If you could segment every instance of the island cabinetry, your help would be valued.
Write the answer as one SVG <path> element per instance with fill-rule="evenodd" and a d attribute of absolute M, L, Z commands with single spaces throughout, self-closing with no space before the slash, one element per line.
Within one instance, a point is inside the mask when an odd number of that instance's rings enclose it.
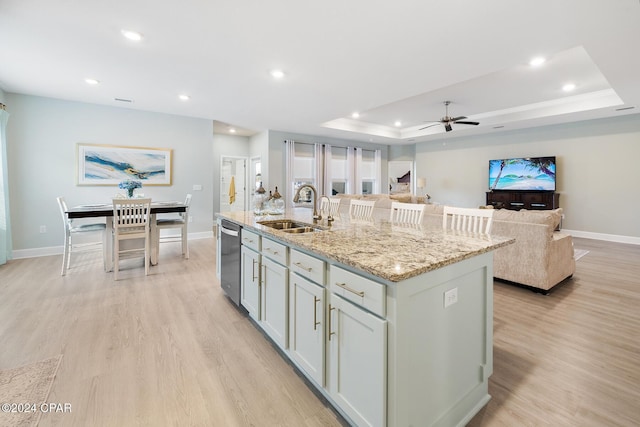
<path fill-rule="evenodd" d="M 241 303 L 247 310 L 249 314 L 272 339 L 276 343 L 285 350 L 288 344 L 288 270 L 286 266 L 288 258 L 288 248 L 284 245 L 247 230 L 243 228 L 242 233 L 241 263 L 242 267 L 241 290 Z"/>
<path fill-rule="evenodd" d="M 397 263 L 386 262 L 379 268 L 356 251 L 363 245 L 376 243 L 363 237 L 351 243 L 353 234 L 331 233 L 322 239 L 308 241 L 301 237 L 298 243 L 289 245 L 289 234 L 280 239 L 271 231 L 261 232 L 249 223 L 239 221 L 243 225 L 242 254 L 242 303 L 269 337 L 284 348 L 284 353 L 310 382 L 351 425 L 393 427 L 420 426 L 444 427 L 465 425 L 489 401 L 488 384 L 493 368 L 493 249 L 506 245 L 508 240 L 492 235 L 490 240 L 448 234 L 440 231 L 425 231 L 425 236 L 433 240 L 433 245 L 421 246 L 425 253 L 412 262 Z M 339 260 L 331 256 L 334 245 L 353 245 L 354 253 Z M 386 224 L 380 224 L 376 236 L 391 239 L 404 239 L 404 234 L 389 233 Z M 380 252 L 386 249 L 382 238 L 375 248 Z M 429 261 L 432 256 L 442 261 Z"/>
<path fill-rule="evenodd" d="M 313 282 L 297 273 L 289 271 L 289 356 L 309 378 L 315 382 L 318 387 L 325 387 L 325 288 L 319 284 Z"/>
<path fill-rule="evenodd" d="M 286 246 L 263 237 L 262 242 L 261 281 L 261 300 L 260 325 L 263 329 L 281 348 L 286 349 L 288 344 L 288 268 L 286 267 L 288 250 Z"/>
<path fill-rule="evenodd" d="M 315 257 L 309 255 L 297 250 L 292 249 L 290 255 L 290 270 L 300 275 L 309 279 L 314 282 L 324 286 L 325 282 L 325 262 Z"/>
<path fill-rule="evenodd" d="M 242 245 L 241 250 L 241 305 L 247 310 L 249 314 L 254 320 L 259 321 L 260 317 L 260 295 L 261 291 L 260 264 L 261 258 L 259 253 L 253 250 L 249 246 Z"/>
<path fill-rule="evenodd" d="M 332 399 L 348 416 L 357 425 L 383 426 L 387 424 L 386 412 L 387 386 L 387 321 L 373 313 L 384 315 L 385 307 L 385 286 L 331 264 L 329 268 L 329 279 L 331 292 L 329 297 L 327 326 L 328 358 L 327 362 L 328 378 L 327 388 Z"/>

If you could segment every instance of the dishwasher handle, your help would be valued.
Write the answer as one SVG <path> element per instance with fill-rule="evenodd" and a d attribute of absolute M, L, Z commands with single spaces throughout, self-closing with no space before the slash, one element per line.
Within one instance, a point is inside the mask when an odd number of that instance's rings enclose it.
<path fill-rule="evenodd" d="M 239 234 L 239 232 L 234 230 L 228 229 L 221 225 L 220 228 L 221 232 L 230 236 L 237 237 Z"/>

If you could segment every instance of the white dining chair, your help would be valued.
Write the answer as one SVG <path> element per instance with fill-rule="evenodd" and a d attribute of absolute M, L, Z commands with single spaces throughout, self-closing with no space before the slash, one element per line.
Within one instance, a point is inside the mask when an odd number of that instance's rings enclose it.
<path fill-rule="evenodd" d="M 66 211 L 68 210 L 64 197 L 57 197 L 57 200 L 61 214 L 64 226 L 65 238 L 64 242 L 62 266 L 60 275 L 64 276 L 71 265 L 71 253 L 80 249 L 93 248 L 102 246 L 103 250 L 103 261 L 105 265 L 107 264 L 105 251 L 106 245 L 106 223 L 81 223 L 68 218 Z M 90 233 L 102 233 L 101 241 L 75 244 L 73 242 L 73 235 L 88 234 Z"/>
<path fill-rule="evenodd" d="M 156 249 L 157 253 L 159 253 L 159 244 L 180 241 L 182 246 L 182 255 L 187 259 L 189 258 L 188 239 L 188 227 L 189 209 L 192 197 L 192 194 L 187 194 L 185 201 L 186 210 L 170 218 L 156 218 L 156 230 L 157 234 L 155 240 L 157 244 Z M 167 236 L 161 236 L 161 230 L 165 230 L 167 229 L 180 229 L 180 236 L 171 235 Z"/>
<path fill-rule="evenodd" d="M 333 217 L 337 216 L 339 214 L 339 210 L 341 199 L 339 198 L 324 198 L 321 201 L 320 213 L 326 212 L 329 212 L 329 215 Z"/>
<path fill-rule="evenodd" d="M 114 280 L 118 280 L 119 266 L 120 257 L 133 257 L 142 252 L 144 259 L 145 275 L 149 275 L 150 255 L 150 221 L 151 201 L 150 197 L 145 199 L 113 199 L 113 232 L 114 264 L 113 268 L 114 274 Z M 136 246 L 134 242 L 132 247 L 121 244 L 125 242 L 136 239 L 144 241 L 144 247 Z"/>
<path fill-rule="evenodd" d="M 454 230 L 485 234 L 489 234 L 491 230 L 494 209 L 480 209 L 464 208 L 445 206 L 443 214 L 443 230 Z"/>
<path fill-rule="evenodd" d="M 397 202 L 392 202 L 391 205 L 390 218 L 390 222 L 394 223 L 411 224 L 421 224 L 424 216 L 424 205 L 422 204 L 405 203 Z"/>
<path fill-rule="evenodd" d="M 349 215 L 351 219 L 373 219 L 373 210 L 375 205 L 375 201 L 367 201 L 355 199 L 351 199 L 350 204 L 349 211 Z"/>

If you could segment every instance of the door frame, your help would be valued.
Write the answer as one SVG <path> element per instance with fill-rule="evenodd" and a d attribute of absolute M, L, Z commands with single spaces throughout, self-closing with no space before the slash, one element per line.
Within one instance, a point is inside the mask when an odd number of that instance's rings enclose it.
<path fill-rule="evenodd" d="M 249 205 L 249 200 L 247 188 L 248 172 L 248 157 L 244 156 L 238 156 L 226 155 L 222 154 L 220 157 L 220 169 L 218 186 L 219 196 L 219 204 L 221 212 L 222 210 L 222 199 L 223 195 L 229 196 L 228 194 L 224 194 L 222 190 L 223 169 L 224 161 L 227 159 L 236 160 L 244 160 L 244 201 L 243 199 L 244 207 L 243 211 L 250 210 L 247 208 Z"/>

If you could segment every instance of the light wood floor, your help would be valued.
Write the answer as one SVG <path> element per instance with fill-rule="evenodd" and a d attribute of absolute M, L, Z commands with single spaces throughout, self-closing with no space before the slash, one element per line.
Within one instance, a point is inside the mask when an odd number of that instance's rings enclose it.
<path fill-rule="evenodd" d="M 43 415 L 40 426 L 77 426 L 340 426 L 343 422 L 311 390 L 248 319 L 225 299 L 215 277 L 215 247 L 213 239 L 190 241 L 191 258 L 186 262 L 179 256 L 179 244 L 162 245 L 160 261 L 148 277 L 135 261 L 118 282 L 102 271 L 100 253 L 79 254 L 66 277 L 59 276 L 61 256 L 17 260 L 0 267 L 0 370 L 64 354 L 48 402 L 72 403 L 72 413 Z M 499 282 L 495 283 L 494 324 L 494 372 L 490 380 L 491 401 L 468 425 L 473 426 L 640 426 L 640 247 L 575 238 L 575 247 L 591 251 L 577 263 L 576 275 L 547 296 Z"/>

